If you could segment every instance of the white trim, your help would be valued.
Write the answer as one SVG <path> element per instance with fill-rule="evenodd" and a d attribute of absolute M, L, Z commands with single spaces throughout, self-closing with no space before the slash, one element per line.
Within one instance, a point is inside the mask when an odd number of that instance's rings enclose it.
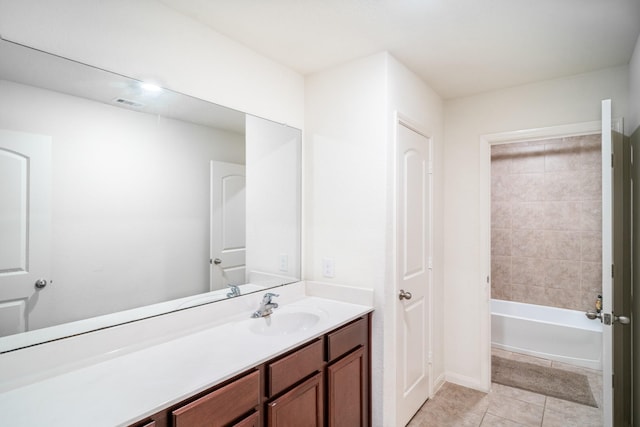
<path fill-rule="evenodd" d="M 480 135 L 480 189 L 479 193 L 480 221 L 479 233 L 480 245 L 480 273 L 479 281 L 481 292 L 480 338 L 481 342 L 481 377 L 478 388 L 489 390 L 491 383 L 491 321 L 490 298 L 491 292 L 490 279 L 487 283 L 487 277 L 491 278 L 491 202 L 490 198 L 491 190 L 491 146 L 494 145 L 571 136 L 589 135 L 602 132 L 602 124 L 599 120 L 580 123 L 523 130 L 511 131 Z M 614 121 L 616 126 L 621 126 L 621 118 Z"/>
<path fill-rule="evenodd" d="M 586 135 L 601 132 L 601 121 L 590 121 L 581 123 L 548 127 L 511 131 L 489 134 L 481 135 L 481 141 L 486 141 L 491 145 L 503 143 L 522 142 L 526 141 L 546 139 L 570 136 Z"/>
<path fill-rule="evenodd" d="M 429 398 L 433 398 L 440 388 L 444 385 L 446 381 L 446 377 L 445 373 L 441 373 L 434 381 L 433 383 L 433 387 L 429 396 Z"/>
<path fill-rule="evenodd" d="M 484 384 L 476 378 L 458 374 L 456 373 L 446 372 L 445 375 L 446 382 L 456 384 L 465 387 L 481 391 L 487 393 L 490 391 L 490 382 L 488 386 Z"/>
<path fill-rule="evenodd" d="M 612 289 L 611 266 L 613 262 L 612 255 L 612 171 L 611 163 L 612 153 L 612 138 L 611 131 L 615 127 L 622 127 L 611 122 L 611 100 L 602 100 L 602 118 L 601 122 L 602 142 L 602 263 L 602 287 L 603 303 L 602 312 L 607 313 L 612 313 Z M 603 330 L 603 348 L 602 361 L 603 367 L 602 371 L 603 377 L 603 415 L 604 427 L 611 427 L 613 422 L 613 386 L 612 379 L 613 369 L 612 352 L 613 335 L 612 327 L 604 325 Z M 605 209 L 606 205 L 610 209 Z"/>

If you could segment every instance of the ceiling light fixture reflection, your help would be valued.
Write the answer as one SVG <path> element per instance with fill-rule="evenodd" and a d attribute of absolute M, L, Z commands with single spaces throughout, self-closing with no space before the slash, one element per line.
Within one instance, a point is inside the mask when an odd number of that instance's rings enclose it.
<path fill-rule="evenodd" d="M 161 87 L 155 84 L 146 82 L 142 82 L 141 84 L 140 82 L 140 87 L 144 90 L 148 92 L 152 92 L 153 93 L 162 91 Z"/>

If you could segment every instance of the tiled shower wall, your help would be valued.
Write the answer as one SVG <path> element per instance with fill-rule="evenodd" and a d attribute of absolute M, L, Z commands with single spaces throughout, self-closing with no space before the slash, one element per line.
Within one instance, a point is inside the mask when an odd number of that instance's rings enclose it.
<path fill-rule="evenodd" d="M 601 165 L 600 134 L 498 145 L 493 146 L 491 151 L 492 191 L 492 231 L 491 235 L 492 267 L 492 298 L 579 310 L 592 308 L 597 296 L 601 291 Z"/>

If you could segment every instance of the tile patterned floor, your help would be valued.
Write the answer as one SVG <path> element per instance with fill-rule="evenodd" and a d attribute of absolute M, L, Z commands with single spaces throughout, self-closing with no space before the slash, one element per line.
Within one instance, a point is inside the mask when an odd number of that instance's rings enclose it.
<path fill-rule="evenodd" d="M 582 405 L 494 383 L 489 394 L 452 384 L 446 382 L 433 398 L 425 403 L 406 427 L 518 427 L 525 426 L 548 427 L 599 427 L 603 426 L 601 409 Z M 515 359 L 585 374 L 588 378 L 595 398 L 600 408 L 602 400 L 602 376 L 600 371 L 576 367 L 561 363 L 494 349 L 493 354 L 503 357 Z"/>

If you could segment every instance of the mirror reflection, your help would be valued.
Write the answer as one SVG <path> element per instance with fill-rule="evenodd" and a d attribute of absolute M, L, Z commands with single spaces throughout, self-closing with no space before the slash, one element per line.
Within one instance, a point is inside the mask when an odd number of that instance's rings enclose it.
<path fill-rule="evenodd" d="M 21 45 L 0 39 L 0 279 L 0 351 L 7 351 L 57 338 L 240 295 L 300 280 L 300 175 L 301 131 Z"/>

